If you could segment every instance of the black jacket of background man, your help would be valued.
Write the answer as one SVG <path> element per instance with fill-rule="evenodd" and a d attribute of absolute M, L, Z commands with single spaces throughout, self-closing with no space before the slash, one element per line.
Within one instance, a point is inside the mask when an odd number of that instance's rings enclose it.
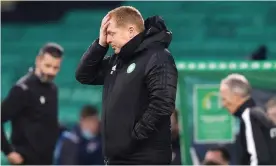
<path fill-rule="evenodd" d="M 20 153 L 24 159 L 24 165 L 48 165 L 52 164 L 53 153 L 59 132 L 58 114 L 58 100 L 57 98 L 58 94 L 56 85 L 53 83 L 44 83 L 34 74 L 30 72 L 19 80 L 11 89 L 7 97 L 3 101 L 1 107 L 1 149 L 6 155 L 13 151 Z M 10 120 L 12 127 L 11 140 L 11 144 L 9 144 L 5 136 L 3 125 L 5 122 Z"/>
<path fill-rule="evenodd" d="M 264 110 L 260 108 L 255 106 L 255 102 L 251 99 L 247 100 L 238 110 L 235 114 L 240 120 L 240 133 L 238 137 L 237 145 L 238 153 L 239 160 L 237 164 L 242 165 L 276 165 L 276 125 L 270 120 L 267 117 Z"/>
<path fill-rule="evenodd" d="M 145 21 L 145 26 L 146 30 L 136 36 L 123 47 L 118 55 L 114 55 L 110 57 L 104 57 L 108 49 L 99 45 L 97 40 L 90 46 L 83 56 L 76 72 L 76 78 L 81 84 L 100 85 L 104 85 L 103 96 L 103 106 L 102 123 L 104 154 L 107 157 L 110 164 L 139 164 L 143 165 L 150 164 L 170 164 L 172 155 L 171 144 L 170 117 L 175 107 L 175 101 L 178 75 L 174 60 L 167 48 L 171 42 L 172 34 L 167 29 L 163 21 L 160 17 L 156 16 L 150 18 Z"/>

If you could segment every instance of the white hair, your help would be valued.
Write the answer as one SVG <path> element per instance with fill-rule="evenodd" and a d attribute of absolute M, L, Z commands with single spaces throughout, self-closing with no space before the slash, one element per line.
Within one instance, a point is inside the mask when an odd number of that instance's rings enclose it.
<path fill-rule="evenodd" d="M 238 74 L 234 73 L 236 74 L 231 74 L 227 76 L 227 77 L 223 79 L 221 83 L 227 85 L 231 92 L 235 93 L 241 96 L 242 97 L 250 97 L 251 89 L 250 83 L 248 81 L 245 77 L 246 76 L 240 75 L 242 74 Z"/>

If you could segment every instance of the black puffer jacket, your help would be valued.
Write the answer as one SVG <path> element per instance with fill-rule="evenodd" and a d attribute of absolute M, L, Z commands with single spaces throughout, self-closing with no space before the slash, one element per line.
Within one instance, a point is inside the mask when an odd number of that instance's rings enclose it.
<path fill-rule="evenodd" d="M 76 72 L 76 78 L 81 84 L 100 85 L 104 85 L 103 100 L 102 129 L 104 148 L 104 154 L 112 164 L 139 164 L 143 165 L 150 164 L 170 164 L 172 154 L 171 145 L 170 116 L 175 107 L 175 102 L 177 82 L 178 75 L 174 60 L 167 48 L 171 42 L 172 34 L 167 29 L 163 21 L 160 17 L 156 16 L 146 19 L 145 24 L 146 30 L 135 37 L 126 44 L 121 50 L 119 54 L 104 58 L 108 49 L 99 45 L 97 40 L 90 46 L 83 56 Z"/>

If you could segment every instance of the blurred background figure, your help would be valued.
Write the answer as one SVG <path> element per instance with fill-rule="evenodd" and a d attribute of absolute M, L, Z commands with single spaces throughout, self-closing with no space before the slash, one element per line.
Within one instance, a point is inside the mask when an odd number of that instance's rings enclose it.
<path fill-rule="evenodd" d="M 271 98 L 268 102 L 266 106 L 268 116 L 274 123 L 276 126 L 276 97 L 272 97 L 274 98 Z"/>
<path fill-rule="evenodd" d="M 267 48 L 268 50 L 267 46 L 263 45 L 259 46 L 250 56 L 249 59 L 252 60 L 267 60 L 267 52 L 268 52 Z"/>
<path fill-rule="evenodd" d="M 55 43 L 46 43 L 40 50 L 35 60 L 35 69 L 30 71 L 22 77 L 15 83 L 13 85 L 7 97 L 3 101 L 1 105 L 1 149 L 5 154 L 11 164 L 20 164 L 29 165 L 33 164 L 40 165 L 47 165 L 52 163 L 53 152 L 60 129 L 58 121 L 58 88 L 53 81 L 59 72 L 63 56 L 63 48 L 59 45 Z M 4 124 L 4 123 L 11 120 L 12 128 L 11 144 L 6 138 Z"/>
<path fill-rule="evenodd" d="M 265 116 L 265 112 L 259 110 L 251 96 L 251 84 L 243 75 L 239 74 L 229 74 L 226 78 L 222 79 L 220 87 L 220 92 L 222 99 L 222 104 L 229 112 L 231 114 L 238 118 L 240 122 L 240 130 L 238 138 L 241 148 L 236 150 L 239 155 L 239 164 L 261 165 L 272 164 L 276 164 L 274 156 L 276 149 L 276 140 L 271 135 L 271 131 L 276 126 L 271 123 L 271 121 Z"/>
<path fill-rule="evenodd" d="M 62 135 L 63 132 L 68 130 L 68 127 L 64 124 L 59 123 L 59 136 Z"/>
<path fill-rule="evenodd" d="M 100 123 L 98 116 L 98 112 L 97 109 L 89 105 L 87 105 L 82 108 L 79 123 L 70 131 L 64 131 L 58 141 L 56 146 L 54 163 L 57 165 L 104 165 L 104 159 L 102 155 L 102 146 L 101 139 L 99 131 Z"/>
<path fill-rule="evenodd" d="M 208 150 L 205 156 L 203 163 L 203 165 L 229 165 L 230 160 L 230 158 L 231 160 L 230 155 L 227 149 L 222 146 L 218 146 Z"/>
<path fill-rule="evenodd" d="M 172 139 L 172 161 L 171 165 L 181 165 L 181 160 L 180 143 L 179 129 L 178 118 L 178 114 L 177 110 L 174 110 L 171 116 L 171 123 Z"/>

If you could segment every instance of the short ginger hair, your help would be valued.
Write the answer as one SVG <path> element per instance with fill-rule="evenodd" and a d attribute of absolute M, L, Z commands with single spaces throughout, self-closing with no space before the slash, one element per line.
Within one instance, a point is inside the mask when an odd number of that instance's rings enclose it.
<path fill-rule="evenodd" d="M 128 23 L 128 24 L 132 24 L 136 26 L 137 30 L 140 32 L 144 31 L 144 20 L 140 12 L 135 8 L 131 6 L 120 6 L 122 7 L 118 7 L 112 10 L 108 13 L 110 16 L 115 18 L 118 26 L 123 26 Z"/>

